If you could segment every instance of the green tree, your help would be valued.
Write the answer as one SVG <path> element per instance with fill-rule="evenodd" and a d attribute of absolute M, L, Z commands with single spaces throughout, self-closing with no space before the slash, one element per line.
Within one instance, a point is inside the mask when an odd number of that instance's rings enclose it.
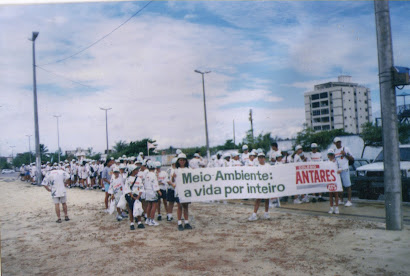
<path fill-rule="evenodd" d="M 11 163 L 10 165 L 7 161 L 7 158 L 3 157 L 0 157 L 0 169 L 12 169 Z"/>
<path fill-rule="evenodd" d="M 119 140 L 121 141 L 116 142 L 114 147 L 113 147 L 116 153 L 121 153 L 125 151 L 126 151 L 129 146 L 129 144 L 125 141 Z"/>
<path fill-rule="evenodd" d="M 30 153 L 28 152 L 23 153 L 17 154 L 13 160 L 13 166 L 18 167 L 19 167 L 23 164 L 29 164 L 30 162 Z M 35 161 L 35 157 L 32 153 L 31 155 L 31 159 L 33 163 Z"/>
<path fill-rule="evenodd" d="M 350 134 L 346 132 L 342 129 L 337 129 L 325 131 L 321 131 L 315 132 L 310 128 L 305 126 L 302 131 L 298 132 L 296 137 L 294 146 L 298 145 L 302 146 L 304 150 L 310 150 L 311 143 L 317 143 L 319 150 L 323 150 L 327 148 L 333 141 L 336 136 L 345 136 Z"/>

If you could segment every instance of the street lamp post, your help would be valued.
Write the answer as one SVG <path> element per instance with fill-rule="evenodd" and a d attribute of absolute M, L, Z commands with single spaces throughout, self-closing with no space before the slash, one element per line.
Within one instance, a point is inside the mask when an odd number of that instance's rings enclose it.
<path fill-rule="evenodd" d="M 15 146 L 10 146 L 10 147 L 12 150 L 12 163 L 13 165 L 14 157 L 14 150 Z"/>
<path fill-rule="evenodd" d="M 57 120 L 57 129 L 58 145 L 58 164 L 60 164 L 60 153 L 61 149 L 60 151 L 59 135 L 59 117 L 61 117 L 61 115 L 53 115 L 53 118 L 54 116 Z"/>
<path fill-rule="evenodd" d="M 108 110 L 110 110 L 113 108 L 101 108 L 100 106 L 100 109 L 105 111 L 106 123 L 106 147 L 107 151 L 106 153 L 108 157 L 109 151 L 108 135 L 108 121 L 107 117 L 108 118 L 107 114 Z"/>
<path fill-rule="evenodd" d="M 198 70 L 195 70 L 193 71 L 202 75 L 203 93 L 204 112 L 205 124 L 206 139 L 207 157 L 209 163 L 211 159 L 210 156 L 209 144 L 208 131 L 207 119 L 206 106 L 205 87 L 204 80 L 204 75 L 210 73 L 211 71 L 202 72 Z"/>
<path fill-rule="evenodd" d="M 29 139 L 29 159 L 31 165 L 31 144 L 30 137 L 33 135 L 26 135 Z"/>
<path fill-rule="evenodd" d="M 39 32 L 32 32 L 32 38 L 28 40 L 32 41 L 32 46 L 33 68 L 33 87 L 34 109 L 34 116 L 35 132 L 35 136 L 36 158 L 36 165 L 37 173 L 36 175 L 37 185 L 41 185 L 42 178 L 41 167 L 41 158 L 40 151 L 39 134 L 38 113 L 37 100 L 36 79 L 36 72 L 35 51 L 35 41 L 39 34 Z"/>

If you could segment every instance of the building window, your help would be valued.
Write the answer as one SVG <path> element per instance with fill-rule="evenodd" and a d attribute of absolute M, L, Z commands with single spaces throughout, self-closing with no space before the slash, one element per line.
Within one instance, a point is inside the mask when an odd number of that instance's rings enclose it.
<path fill-rule="evenodd" d="M 320 93 L 320 99 L 328 98 L 328 93 L 326 92 L 322 92 L 324 93 Z"/>
<path fill-rule="evenodd" d="M 329 109 L 322 109 L 321 112 L 322 116 L 323 115 L 329 114 Z"/>
<path fill-rule="evenodd" d="M 345 125 L 345 128 L 349 127 L 347 126 L 349 125 Z"/>
<path fill-rule="evenodd" d="M 320 110 L 315 110 L 312 112 L 313 116 L 321 115 L 320 114 Z"/>
<path fill-rule="evenodd" d="M 329 122 L 329 117 L 322 117 L 321 120 L 321 122 Z"/>
<path fill-rule="evenodd" d="M 325 107 L 329 105 L 328 101 L 321 101 L 320 104 L 321 107 Z"/>
<path fill-rule="evenodd" d="M 366 107 L 365 111 L 367 112 L 368 110 Z"/>
<path fill-rule="evenodd" d="M 344 111 L 346 111 L 346 108 L 344 108 Z"/>
<path fill-rule="evenodd" d="M 367 104 L 367 101 L 365 99 L 364 103 Z"/>
<path fill-rule="evenodd" d="M 346 119 L 347 119 L 347 116 L 343 117 Z"/>
<path fill-rule="evenodd" d="M 345 94 L 345 91 L 343 91 L 343 94 Z"/>
<path fill-rule="evenodd" d="M 319 99 L 319 94 L 314 94 L 310 97 L 312 97 L 312 100 L 316 100 Z"/>
<path fill-rule="evenodd" d="M 313 121 L 315 123 L 320 123 L 321 119 L 320 121 L 320 118 L 314 118 Z"/>
<path fill-rule="evenodd" d="M 321 126 L 316 126 L 315 125 L 314 130 L 321 130 Z"/>
<path fill-rule="evenodd" d="M 316 108 L 319 107 L 320 103 L 318 102 L 314 102 L 316 103 L 312 103 L 312 108 Z"/>
<path fill-rule="evenodd" d="M 329 130 L 330 128 L 330 126 L 328 125 L 324 125 L 322 128 L 322 130 Z"/>
<path fill-rule="evenodd" d="M 366 117 L 367 121 L 369 118 L 367 115 Z"/>

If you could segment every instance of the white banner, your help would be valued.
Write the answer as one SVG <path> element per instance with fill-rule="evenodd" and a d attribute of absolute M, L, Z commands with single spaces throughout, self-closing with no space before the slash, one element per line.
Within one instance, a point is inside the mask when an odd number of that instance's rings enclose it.
<path fill-rule="evenodd" d="M 331 162 L 309 162 L 305 163 L 292 163 L 274 166 L 248 167 L 228 167 L 214 168 L 192 169 L 176 169 L 176 188 L 177 194 L 181 202 L 197 202 L 213 200 L 243 199 L 260 198 L 270 198 L 304 194 L 321 193 L 332 191 L 343 191 L 340 176 L 337 172 L 337 168 L 335 164 Z"/>

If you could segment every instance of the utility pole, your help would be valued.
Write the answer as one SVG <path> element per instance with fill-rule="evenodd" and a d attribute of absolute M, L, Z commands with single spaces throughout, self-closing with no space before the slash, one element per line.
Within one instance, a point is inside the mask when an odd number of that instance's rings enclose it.
<path fill-rule="evenodd" d="M 236 145 L 235 140 L 235 122 L 233 119 L 233 141 L 234 145 Z"/>
<path fill-rule="evenodd" d="M 109 151 L 108 135 L 108 120 L 107 111 L 113 109 L 111 108 L 101 108 L 100 106 L 100 109 L 105 111 L 106 125 L 106 153 L 108 157 Z"/>
<path fill-rule="evenodd" d="M 14 150 L 15 146 L 10 146 L 10 147 L 12 150 L 12 163 L 13 165 L 14 157 Z"/>
<path fill-rule="evenodd" d="M 401 184 L 400 159 L 398 132 L 398 125 L 396 109 L 396 96 L 395 87 L 393 84 L 393 53 L 391 27 L 390 21 L 389 4 L 389 0 L 374 0 L 377 38 L 378 55 L 380 95 L 383 138 L 384 162 L 384 182 L 386 218 L 386 230 L 402 230 L 403 219 L 402 210 L 402 188 Z"/>
<path fill-rule="evenodd" d="M 37 99 L 36 78 L 36 72 L 35 51 L 35 41 L 39 34 L 39 32 L 32 32 L 32 38 L 28 40 L 32 41 L 32 47 L 33 69 L 33 87 L 34 109 L 34 116 L 35 132 L 35 136 L 36 158 L 36 179 L 37 185 L 41 185 L 42 180 L 41 165 L 41 160 L 39 136 L 38 112 Z"/>
<path fill-rule="evenodd" d="M 252 142 L 253 144 L 254 139 L 254 135 L 253 124 L 252 109 L 250 109 L 249 116 L 249 120 L 251 124 L 251 128 Z"/>
<path fill-rule="evenodd" d="M 61 150 L 60 149 L 59 134 L 59 117 L 61 117 L 61 115 L 53 115 L 53 118 L 54 116 L 57 120 L 57 129 L 58 145 L 58 164 L 60 164 L 60 154 Z"/>
<path fill-rule="evenodd" d="M 31 159 L 31 144 L 30 137 L 33 135 L 26 135 L 29 139 L 29 160 L 31 165 L 32 160 Z"/>
<path fill-rule="evenodd" d="M 202 72 L 198 70 L 195 70 L 193 71 L 202 75 L 203 93 L 204 112 L 205 124 L 206 139 L 207 157 L 208 163 L 211 160 L 209 147 L 208 128 L 207 119 L 206 104 L 205 89 L 204 79 L 204 75 L 210 73 L 211 71 Z"/>

